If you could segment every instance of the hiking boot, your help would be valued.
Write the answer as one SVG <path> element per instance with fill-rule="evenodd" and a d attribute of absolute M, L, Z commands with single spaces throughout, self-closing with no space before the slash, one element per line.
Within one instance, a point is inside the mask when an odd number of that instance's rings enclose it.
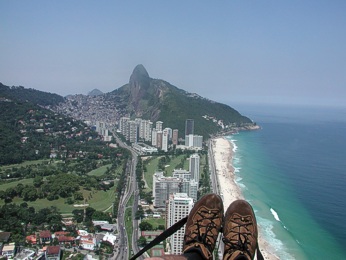
<path fill-rule="evenodd" d="M 250 204 L 243 200 L 237 200 L 231 203 L 226 212 L 225 216 L 225 220 L 223 226 L 223 241 L 225 245 L 224 249 L 224 253 L 223 260 L 244 259 L 254 259 L 255 252 L 258 247 L 258 232 L 256 219 L 252 208 Z"/>
<path fill-rule="evenodd" d="M 213 259 L 212 253 L 215 247 L 216 242 L 217 238 L 222 226 L 223 220 L 223 212 L 224 212 L 222 199 L 219 195 L 213 194 L 207 194 L 202 197 L 194 206 L 189 215 L 187 220 L 184 239 L 183 248 L 183 253 L 198 252 L 203 259 L 209 260 Z"/>

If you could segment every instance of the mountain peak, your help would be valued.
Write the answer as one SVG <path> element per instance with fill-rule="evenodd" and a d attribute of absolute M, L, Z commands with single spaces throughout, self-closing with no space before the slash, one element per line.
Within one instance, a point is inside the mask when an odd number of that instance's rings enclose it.
<path fill-rule="evenodd" d="M 87 94 L 90 96 L 96 96 L 104 94 L 103 93 L 103 92 L 97 89 L 94 89 Z"/>
<path fill-rule="evenodd" d="M 147 71 L 143 65 L 141 64 L 140 64 L 136 66 L 133 71 L 132 75 L 140 75 L 145 77 L 149 77 L 149 75 Z"/>
<path fill-rule="evenodd" d="M 142 86 L 147 84 L 148 83 L 150 78 L 148 73 L 144 66 L 142 64 L 138 64 L 134 69 L 132 74 L 130 78 L 130 85 L 134 86 L 138 85 L 142 85 Z"/>

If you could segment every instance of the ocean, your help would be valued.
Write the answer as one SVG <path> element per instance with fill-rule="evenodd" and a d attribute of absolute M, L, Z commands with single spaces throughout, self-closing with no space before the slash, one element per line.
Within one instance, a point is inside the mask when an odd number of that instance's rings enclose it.
<path fill-rule="evenodd" d="M 236 170 L 236 180 L 246 200 L 250 202 L 254 208 L 257 220 L 260 226 L 260 232 L 273 248 L 280 259 L 346 259 L 346 108 L 326 108 L 246 106 L 236 108 L 243 114 L 247 115 L 261 126 L 262 130 L 242 132 L 226 137 L 233 143 L 235 155 L 232 162 Z"/>

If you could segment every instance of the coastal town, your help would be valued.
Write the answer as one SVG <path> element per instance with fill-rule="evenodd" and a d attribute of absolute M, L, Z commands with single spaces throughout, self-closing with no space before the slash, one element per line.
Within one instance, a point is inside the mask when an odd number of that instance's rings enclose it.
<path fill-rule="evenodd" d="M 188 159 L 189 165 L 188 169 L 174 169 L 168 178 L 163 172 L 152 172 L 153 181 L 152 188 L 153 203 L 150 207 L 143 199 L 138 202 L 143 209 L 154 213 L 149 216 L 153 218 L 160 218 L 164 216 L 164 225 L 166 229 L 180 219 L 178 218 L 189 213 L 198 197 L 200 178 L 200 157 L 198 152 L 204 150 L 202 137 L 194 134 L 194 122 L 191 118 L 186 120 L 185 139 L 178 139 L 178 130 L 167 128 L 162 129 L 163 122 L 158 121 L 152 129 L 153 124 L 148 120 L 137 119 L 132 121 L 127 117 L 121 117 L 119 123 L 118 134 L 131 144 L 131 148 L 135 154 L 152 155 L 159 151 L 166 152 L 174 148 L 186 149 L 192 152 Z M 73 218 L 63 218 L 63 230 L 54 232 L 47 230 L 42 230 L 26 236 L 25 244 L 35 246 L 36 250 L 21 246 L 17 247 L 13 244 L 7 244 L 12 233 L 8 232 L 0 233 L 2 248 L 1 254 L 9 259 L 59 259 L 64 252 L 66 259 L 75 259 L 74 257 L 82 253 L 86 259 L 100 259 L 98 253 L 103 246 L 103 257 L 119 259 L 129 254 L 127 243 L 124 239 L 126 237 L 121 220 L 112 225 L 107 221 L 92 220 L 93 224 L 99 232 L 89 232 L 85 230 L 72 230 L 68 227 L 75 224 Z M 223 198 L 225 208 L 234 200 L 242 197 L 239 188 L 234 181 L 234 169 L 232 165 L 232 144 L 222 136 L 209 140 L 209 152 L 208 156 L 211 186 L 213 192 L 221 194 Z M 181 253 L 184 230 L 179 230 L 167 241 L 166 246 L 160 245 L 152 250 L 148 255 L 177 254 Z M 113 137 L 108 130 L 105 123 L 97 121 L 95 128 L 104 141 L 111 142 Z M 137 237 L 141 237 L 149 242 L 164 230 L 148 231 L 137 228 Z M 139 142 L 138 137 L 144 142 Z M 144 214 L 144 219 L 149 215 Z M 104 249 L 107 244 L 109 249 Z"/>

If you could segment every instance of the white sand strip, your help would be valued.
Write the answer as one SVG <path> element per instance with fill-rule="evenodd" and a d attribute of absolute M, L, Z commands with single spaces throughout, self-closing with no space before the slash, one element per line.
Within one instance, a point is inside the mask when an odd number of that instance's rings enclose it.
<path fill-rule="evenodd" d="M 241 193 L 240 189 L 235 182 L 234 168 L 232 164 L 233 152 L 232 148 L 232 144 L 228 140 L 223 137 L 219 137 L 212 140 L 212 147 L 214 155 L 216 172 L 219 184 L 220 192 L 223 196 L 224 206 L 225 212 L 232 201 L 239 199 L 244 199 Z M 264 259 L 271 259 L 269 260 L 280 259 L 275 256 L 272 249 L 268 243 L 262 238 L 261 233 L 260 226 L 259 228 L 259 246 L 263 255 Z"/>

